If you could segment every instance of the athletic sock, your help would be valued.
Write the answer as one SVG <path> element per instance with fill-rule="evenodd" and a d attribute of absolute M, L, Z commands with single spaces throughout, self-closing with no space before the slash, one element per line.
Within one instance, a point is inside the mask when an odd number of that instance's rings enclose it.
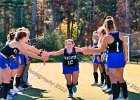
<path fill-rule="evenodd" d="M 19 76 L 16 77 L 16 82 L 15 86 L 18 88 L 20 85 L 20 81 L 21 77 Z"/>
<path fill-rule="evenodd" d="M 127 99 L 128 95 L 127 85 L 125 81 L 124 83 L 120 83 L 120 85 L 122 89 L 124 99 Z"/>
<path fill-rule="evenodd" d="M 101 73 L 101 83 L 104 84 L 104 73 Z"/>
<path fill-rule="evenodd" d="M 2 89 L 2 93 L 1 98 L 7 99 L 7 95 L 9 91 L 9 85 L 8 87 L 9 83 L 2 83 L 2 87 L 3 85 Z"/>
<path fill-rule="evenodd" d="M 111 82 L 109 76 L 110 75 L 106 75 L 107 87 L 110 88 L 111 88 Z"/>
<path fill-rule="evenodd" d="M 72 91 L 72 84 L 67 84 L 67 88 L 69 92 L 69 94 L 70 94 L 74 93 Z"/>
<path fill-rule="evenodd" d="M 14 77 L 11 77 L 10 83 L 9 87 L 11 88 L 9 89 L 13 89 L 13 85 Z"/>
<path fill-rule="evenodd" d="M 119 89 L 118 84 L 113 83 L 112 86 L 113 98 L 113 100 L 118 98 L 119 96 L 120 91 L 119 93 L 120 89 L 120 87 Z"/>
<path fill-rule="evenodd" d="M 2 84 L 0 84 L 0 98 L 1 100 L 2 92 Z"/>
<path fill-rule="evenodd" d="M 118 88 L 119 88 L 120 88 L 120 84 L 118 80 L 117 82 Z M 120 93 L 120 89 L 119 89 L 119 93 Z"/>
<path fill-rule="evenodd" d="M 108 74 L 104 73 L 104 78 L 106 86 L 107 84 L 107 77 L 106 79 L 107 75 Z"/>
<path fill-rule="evenodd" d="M 94 77 L 95 83 L 98 83 L 98 73 L 96 72 L 93 73 Z"/>

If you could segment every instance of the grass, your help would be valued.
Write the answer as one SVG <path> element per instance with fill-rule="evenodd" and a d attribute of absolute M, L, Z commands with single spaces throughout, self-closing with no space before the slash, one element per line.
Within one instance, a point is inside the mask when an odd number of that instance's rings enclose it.
<path fill-rule="evenodd" d="M 92 72 L 93 68 L 92 65 L 89 63 L 80 63 L 80 67 L 79 80 L 79 85 L 77 86 L 78 90 L 76 94 L 75 92 L 73 99 L 69 99 L 67 98 L 68 92 L 66 88 L 66 82 L 64 77 L 62 73 L 62 63 L 46 63 L 45 67 L 31 80 L 28 81 L 34 86 L 20 93 L 19 96 L 17 96 L 16 100 L 108 100 L 109 96 L 108 94 L 103 93 L 100 87 L 92 86 L 91 87 L 91 83 L 93 83 L 93 74 L 92 76 L 93 70 Z M 140 66 L 136 64 L 127 64 L 125 68 L 124 75 L 124 76 L 127 81 L 128 88 L 129 92 L 129 100 L 140 100 L 140 72 Z M 42 63 L 32 63 L 30 67 L 29 75 L 29 79 L 32 74 L 31 72 L 35 71 L 37 68 L 43 65 Z M 100 80 L 100 73 L 99 75 L 99 82 Z"/>

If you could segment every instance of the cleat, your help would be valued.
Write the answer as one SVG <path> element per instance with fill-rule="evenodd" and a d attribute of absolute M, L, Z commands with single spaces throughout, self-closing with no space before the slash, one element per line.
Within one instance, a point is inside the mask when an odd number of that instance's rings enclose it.
<path fill-rule="evenodd" d="M 77 92 L 77 88 L 76 85 L 74 85 L 72 86 L 72 90 L 75 94 Z"/>
<path fill-rule="evenodd" d="M 68 98 L 72 98 L 73 96 L 73 94 L 71 92 L 68 96 Z"/>
<path fill-rule="evenodd" d="M 97 86 L 97 83 L 93 83 L 93 84 L 90 85 L 92 86 Z"/>

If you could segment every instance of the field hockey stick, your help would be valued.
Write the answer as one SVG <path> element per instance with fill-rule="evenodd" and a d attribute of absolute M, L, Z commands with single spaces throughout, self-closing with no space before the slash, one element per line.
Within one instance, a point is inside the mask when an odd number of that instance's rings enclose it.
<path fill-rule="evenodd" d="M 29 81 L 33 79 L 45 66 L 45 61 L 44 61 L 42 66 L 41 66 L 30 76 Z"/>
<path fill-rule="evenodd" d="M 45 66 L 46 61 L 43 61 L 43 65 L 40 67 L 30 76 L 29 81 L 33 79 L 36 75 L 37 74 L 42 70 Z M 44 51 L 44 49 L 41 50 Z"/>

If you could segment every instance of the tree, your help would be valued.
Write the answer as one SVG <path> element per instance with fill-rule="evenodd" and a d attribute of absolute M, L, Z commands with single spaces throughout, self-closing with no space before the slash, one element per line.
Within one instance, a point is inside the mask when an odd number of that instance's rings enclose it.
<path fill-rule="evenodd" d="M 31 43 L 35 42 L 34 41 L 33 37 L 34 39 L 35 37 L 35 31 L 36 19 L 37 6 L 37 0 L 34 0 L 33 4 L 32 15 L 32 28 L 31 35 L 30 35 L 32 40 Z"/>

